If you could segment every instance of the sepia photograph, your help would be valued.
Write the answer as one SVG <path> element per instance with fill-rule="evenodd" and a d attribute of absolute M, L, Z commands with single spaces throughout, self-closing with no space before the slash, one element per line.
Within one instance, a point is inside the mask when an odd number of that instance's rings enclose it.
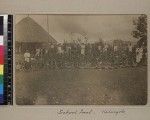
<path fill-rule="evenodd" d="M 147 61 L 148 57 L 147 44 L 147 15 L 143 14 L 109 14 L 105 15 L 101 14 L 19 14 L 15 16 L 15 84 L 16 104 L 19 105 L 147 105 L 147 78 Z"/>

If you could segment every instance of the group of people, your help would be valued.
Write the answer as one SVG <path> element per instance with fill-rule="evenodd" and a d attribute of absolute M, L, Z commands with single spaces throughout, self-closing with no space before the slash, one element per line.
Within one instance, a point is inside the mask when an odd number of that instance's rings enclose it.
<path fill-rule="evenodd" d="M 30 51 L 26 50 L 24 54 L 24 69 L 41 68 L 91 68 L 99 68 L 110 67 L 108 68 L 132 66 L 143 64 L 143 61 L 146 61 L 146 55 L 145 48 L 143 47 L 139 47 L 133 46 L 130 42 L 130 44 L 123 45 L 113 44 L 113 45 L 105 43 L 99 42 L 91 44 L 89 43 L 85 44 L 85 43 L 78 44 L 74 43 L 52 44 L 51 44 L 47 47 L 36 48 L 34 53 L 30 53 Z"/>

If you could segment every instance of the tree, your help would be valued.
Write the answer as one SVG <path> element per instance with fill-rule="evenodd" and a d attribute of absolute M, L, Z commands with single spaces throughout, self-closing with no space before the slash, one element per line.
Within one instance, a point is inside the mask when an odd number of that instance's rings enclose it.
<path fill-rule="evenodd" d="M 140 48 L 143 44 L 146 48 L 147 46 L 147 16 L 145 15 L 140 15 L 137 20 L 135 20 L 133 21 L 133 25 L 135 25 L 135 29 L 132 33 L 133 37 L 137 38 L 138 40 L 137 44 Z"/>

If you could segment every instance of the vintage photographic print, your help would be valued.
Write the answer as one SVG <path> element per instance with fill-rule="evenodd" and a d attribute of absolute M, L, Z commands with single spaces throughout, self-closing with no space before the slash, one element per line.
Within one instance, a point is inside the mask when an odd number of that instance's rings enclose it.
<path fill-rule="evenodd" d="M 15 68 L 15 80 L 16 102 L 17 105 L 146 105 L 147 103 L 147 36 L 147 16 L 143 14 L 121 15 L 105 15 L 75 14 L 73 15 L 69 14 L 45 15 L 47 14 L 40 15 L 24 14 L 15 16 Z"/>

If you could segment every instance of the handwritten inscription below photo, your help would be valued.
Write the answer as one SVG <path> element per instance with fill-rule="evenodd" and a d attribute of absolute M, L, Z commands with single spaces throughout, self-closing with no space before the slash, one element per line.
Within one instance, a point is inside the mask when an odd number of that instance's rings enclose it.
<path fill-rule="evenodd" d="M 94 15 L 78 15 L 76 14 L 72 15 L 68 14 L 52 15 L 34 15 L 30 14 L 24 15 L 15 15 L 15 65 L 16 69 L 15 76 L 15 81 L 16 101 L 17 105 L 146 105 L 147 103 L 147 30 L 147 15 Z"/>

